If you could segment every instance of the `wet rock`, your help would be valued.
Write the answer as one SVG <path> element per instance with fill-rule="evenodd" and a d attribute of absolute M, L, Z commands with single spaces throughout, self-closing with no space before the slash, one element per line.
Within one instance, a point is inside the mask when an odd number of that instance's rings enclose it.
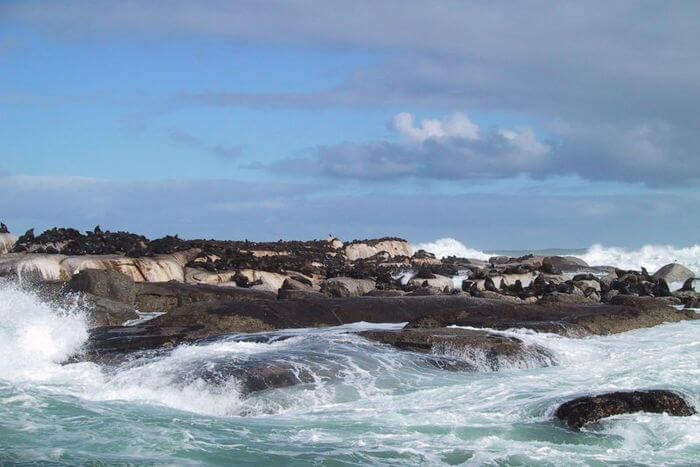
<path fill-rule="evenodd" d="M 525 344 L 522 340 L 512 337 L 508 337 L 485 331 L 454 328 L 422 328 L 420 329 L 405 329 L 397 331 L 363 331 L 358 334 L 368 339 L 390 345 L 402 350 L 453 358 L 467 362 L 470 366 L 463 369 L 470 371 L 497 371 L 504 368 L 514 367 L 525 368 L 535 366 L 549 366 L 555 363 L 552 355 L 545 349 L 540 346 Z"/>
<path fill-rule="evenodd" d="M 269 292 L 232 287 L 222 287 L 211 285 L 199 285 L 187 284 L 171 281 L 160 283 L 155 282 L 149 283 L 135 283 L 135 290 L 136 295 L 135 300 L 136 307 L 143 312 L 166 312 L 187 305 L 200 302 L 227 301 L 251 301 L 263 299 L 276 299 L 276 294 Z"/>
<path fill-rule="evenodd" d="M 695 276 L 694 272 L 682 265 L 677 263 L 671 263 L 662 267 L 653 274 L 653 279 L 663 279 L 667 282 L 683 282 Z"/>
<path fill-rule="evenodd" d="M 213 385 L 227 384 L 233 377 L 239 385 L 242 396 L 246 396 L 256 392 L 293 386 L 299 384 L 306 384 L 315 382 L 313 374 L 305 368 L 299 368 L 285 362 L 271 361 L 249 361 L 245 362 L 230 362 L 209 367 L 201 367 L 188 374 L 188 379 L 201 379 Z"/>
<path fill-rule="evenodd" d="M 136 288 L 133 280 L 129 277 L 119 272 L 112 270 L 85 269 L 72 276 L 67 285 L 67 289 L 76 292 L 89 293 L 96 296 L 105 298 L 126 304 L 133 307 L 135 303 L 136 293 Z"/>
<path fill-rule="evenodd" d="M 77 300 L 88 312 L 88 319 L 90 328 L 95 328 L 105 326 L 120 326 L 129 320 L 137 319 L 139 316 L 133 307 L 122 302 L 99 296 L 88 294 L 83 294 Z"/>
<path fill-rule="evenodd" d="M 640 412 L 661 413 L 666 413 L 673 416 L 690 416 L 696 413 L 695 409 L 686 402 L 681 395 L 667 390 L 647 390 L 643 391 L 615 392 L 592 396 L 580 397 L 563 404 L 556 410 L 555 416 L 565 422 L 570 428 L 578 430 L 587 424 L 595 422 L 601 419 L 615 415 Z"/>
<path fill-rule="evenodd" d="M 425 327 L 441 327 L 450 325 L 497 329 L 524 328 L 576 337 L 590 335 L 606 335 L 659 325 L 665 322 L 699 319 L 695 312 L 683 310 L 679 311 L 658 300 L 648 297 L 630 297 L 643 300 L 630 302 L 623 305 L 562 303 L 545 304 L 514 304 L 487 299 L 484 303 L 464 307 L 457 311 L 445 310 L 428 313 L 408 323 L 408 328 Z"/>

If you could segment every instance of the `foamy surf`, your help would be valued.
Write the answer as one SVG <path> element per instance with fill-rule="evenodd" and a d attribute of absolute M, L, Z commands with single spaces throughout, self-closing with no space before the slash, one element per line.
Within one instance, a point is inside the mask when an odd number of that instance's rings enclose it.
<path fill-rule="evenodd" d="M 256 337 L 234 335 L 198 345 L 185 345 L 106 368 L 91 363 L 61 364 L 65 358 L 80 348 L 88 333 L 81 310 L 52 307 L 25 290 L 3 283 L 0 287 L 0 371 L 0 457 L 7 462 L 46 462 L 77 464 L 93 462 L 130 463 L 222 464 L 233 459 L 240 463 L 275 464 L 293 459 L 301 464 L 334 461 L 359 464 L 539 463 L 619 463 L 690 464 L 698 458 L 700 417 L 675 418 L 647 413 L 610 418 L 574 434 L 551 419 L 558 403 L 575 396 L 623 388 L 663 387 L 679 391 L 696 407 L 700 402 L 700 323 L 694 322 L 675 323 L 613 336 L 575 339 L 523 330 L 495 331 L 547 349 L 553 355 L 553 367 L 525 361 L 504 365 L 500 372 L 450 372 L 424 365 L 421 356 L 372 343 L 351 332 L 374 328 L 397 329 L 403 325 L 359 323 L 336 328 L 277 331 Z M 200 370 L 254 361 L 282 362 L 312 373 L 312 382 L 244 395 L 236 377 L 214 381 L 196 376 Z M 479 365 L 478 355 L 455 355 Z"/>

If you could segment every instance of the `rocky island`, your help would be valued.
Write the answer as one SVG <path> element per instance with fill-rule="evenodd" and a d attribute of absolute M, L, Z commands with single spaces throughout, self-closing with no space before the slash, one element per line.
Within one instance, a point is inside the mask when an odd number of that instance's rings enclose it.
<path fill-rule="evenodd" d="M 265 242 L 206 240 L 185 240 L 173 235 L 151 240 L 136 234 L 95 229 L 84 233 L 70 228 L 54 228 L 37 235 L 32 230 L 15 237 L 3 223 L 0 229 L 0 276 L 36 291 L 43 299 L 56 303 L 76 302 L 88 312 L 92 329 L 85 345 L 66 362 L 92 361 L 109 367 L 147 352 L 165 352 L 183 343 L 195 343 L 233 334 L 250 339 L 265 339 L 265 333 L 281 330 L 330 327 L 358 323 L 406 323 L 402 329 L 360 331 L 358 335 L 373 343 L 423 355 L 424 364 L 452 371 L 498 371 L 502 368 L 557 365 L 557 361 L 547 349 L 495 331 L 525 329 L 574 337 L 615 334 L 666 323 L 697 319 L 700 296 L 694 289 L 694 273 L 680 264 L 668 264 L 652 274 L 645 270 L 622 270 L 606 265 L 590 265 L 575 257 L 550 256 L 492 257 L 487 261 L 472 258 L 440 257 L 423 250 L 415 251 L 405 239 L 392 237 L 346 242 L 332 237 L 322 240 Z M 283 363 L 259 362 L 196 373 L 210 381 L 236 376 L 247 394 L 276 387 L 313 383 L 312 376 Z M 556 414 L 574 428 L 604 416 L 599 404 L 575 404 L 575 420 L 568 415 L 572 410 L 565 404 Z M 651 399 L 669 400 L 666 392 L 644 392 L 643 403 L 629 402 L 609 413 L 643 410 L 647 407 L 664 407 Z M 668 411 L 675 415 L 690 415 L 692 408 Z M 581 414 L 588 406 L 598 414 Z M 683 283 L 679 290 L 672 290 L 671 283 Z"/>

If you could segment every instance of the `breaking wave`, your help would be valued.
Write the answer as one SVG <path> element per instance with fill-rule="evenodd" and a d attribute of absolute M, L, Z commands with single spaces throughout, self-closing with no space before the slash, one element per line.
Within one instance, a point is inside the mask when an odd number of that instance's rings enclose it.
<path fill-rule="evenodd" d="M 636 250 L 616 247 L 607 247 L 600 244 L 594 244 L 584 254 L 577 250 L 571 250 L 568 254 L 582 259 L 592 266 L 612 266 L 624 269 L 634 269 L 639 270 L 642 266 L 653 273 L 664 265 L 675 262 L 684 265 L 700 276 L 700 244 L 679 248 L 668 245 L 646 245 Z M 489 253 L 469 247 L 454 238 L 441 238 L 433 242 L 413 244 L 415 251 L 421 249 L 435 254 L 437 258 L 444 258 L 450 256 L 487 260 L 497 253 Z M 547 255 L 546 250 L 524 250 L 518 253 L 526 254 L 530 253 Z M 556 253 L 566 255 L 566 250 Z"/>

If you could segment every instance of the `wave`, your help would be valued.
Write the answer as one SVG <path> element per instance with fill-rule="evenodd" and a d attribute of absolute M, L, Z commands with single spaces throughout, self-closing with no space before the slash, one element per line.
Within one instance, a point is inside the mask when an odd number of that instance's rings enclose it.
<path fill-rule="evenodd" d="M 652 273 L 667 264 L 676 262 L 683 265 L 694 271 L 696 275 L 700 273 L 700 245 L 695 245 L 679 249 L 669 245 L 646 245 L 639 249 L 635 250 L 613 247 L 607 247 L 597 244 L 589 248 L 587 252 L 580 255 L 573 255 L 582 259 L 592 266 L 599 265 L 609 265 L 624 269 L 639 269 L 643 266 Z"/>
<path fill-rule="evenodd" d="M 454 238 L 441 238 L 433 242 L 425 243 L 420 243 L 413 245 L 414 251 L 423 250 L 435 254 L 436 258 L 441 259 L 450 256 L 483 260 L 487 260 L 493 255 L 474 249 L 468 247 Z"/>
<path fill-rule="evenodd" d="M 624 269 L 634 269 L 639 270 L 642 266 L 653 273 L 664 265 L 675 262 L 684 265 L 700 276 L 700 245 L 696 244 L 688 247 L 679 248 L 668 245 L 647 245 L 635 250 L 616 247 L 607 247 L 600 244 L 594 244 L 584 254 L 572 249 L 570 255 L 586 261 L 590 266 L 612 266 Z M 433 242 L 413 244 L 414 251 L 421 249 L 434 254 L 440 259 L 450 256 L 487 260 L 494 255 L 477 249 L 471 248 L 453 238 L 441 238 Z M 539 252 L 530 250 L 535 254 Z M 524 249 L 523 254 L 528 252 Z"/>

